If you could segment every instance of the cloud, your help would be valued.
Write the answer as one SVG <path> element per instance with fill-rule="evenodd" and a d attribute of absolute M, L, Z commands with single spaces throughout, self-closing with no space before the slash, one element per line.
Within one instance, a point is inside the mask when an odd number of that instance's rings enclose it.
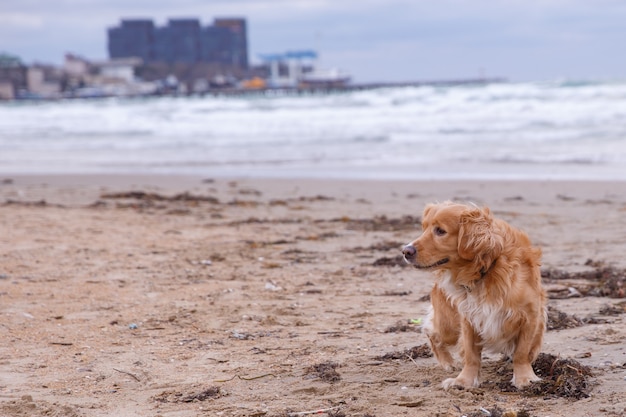
<path fill-rule="evenodd" d="M 10 13 L 0 13 L 0 27 L 4 27 L 4 30 L 15 28 L 13 29 L 21 30 L 36 29 L 41 27 L 43 22 L 43 18 L 41 16 L 28 13 L 18 12 Z"/>

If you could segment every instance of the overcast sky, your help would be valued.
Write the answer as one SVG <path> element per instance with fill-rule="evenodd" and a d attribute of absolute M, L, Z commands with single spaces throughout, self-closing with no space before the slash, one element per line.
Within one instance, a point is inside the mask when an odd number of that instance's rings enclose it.
<path fill-rule="evenodd" d="M 626 79 L 626 0 L 291 0 L 0 0 L 0 50 L 20 56 L 26 63 L 41 62 L 60 64 L 66 51 L 92 59 L 107 59 L 106 27 L 118 25 L 120 18 L 152 18 L 160 26 L 170 17 L 198 17 L 205 26 L 216 17 L 243 17 L 247 19 L 250 60 L 257 61 L 257 54 L 312 48 L 320 53 L 320 66 L 340 68 L 352 74 L 355 82 L 433 80 L 488 76 L 501 76 L 513 81 L 568 79 Z"/>

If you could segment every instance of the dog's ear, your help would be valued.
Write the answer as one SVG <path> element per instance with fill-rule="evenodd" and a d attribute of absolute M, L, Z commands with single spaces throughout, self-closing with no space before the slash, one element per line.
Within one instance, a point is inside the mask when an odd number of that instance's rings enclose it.
<path fill-rule="evenodd" d="M 473 262 L 476 266 L 479 272 L 483 274 L 491 267 L 493 263 L 500 255 L 503 249 L 503 237 L 495 232 L 493 222 L 493 216 L 488 208 L 479 208 L 477 207 L 468 209 L 461 214 L 458 244 L 458 252 L 461 258 Z"/>
<path fill-rule="evenodd" d="M 422 216 L 422 220 L 428 216 L 431 211 L 435 209 L 438 205 L 437 204 L 429 203 L 431 204 L 427 204 L 424 208 Z"/>

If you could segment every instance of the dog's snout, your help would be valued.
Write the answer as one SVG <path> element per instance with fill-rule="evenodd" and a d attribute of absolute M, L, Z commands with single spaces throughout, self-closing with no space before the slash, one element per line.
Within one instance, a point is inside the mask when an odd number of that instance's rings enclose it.
<path fill-rule="evenodd" d="M 411 246 L 410 244 L 403 247 L 402 252 L 406 259 L 407 258 L 412 258 L 416 256 L 416 249 L 412 244 Z"/>

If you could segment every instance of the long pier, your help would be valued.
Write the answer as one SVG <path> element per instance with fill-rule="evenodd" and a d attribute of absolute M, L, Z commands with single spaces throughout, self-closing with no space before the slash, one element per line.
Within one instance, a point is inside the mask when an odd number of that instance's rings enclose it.
<path fill-rule="evenodd" d="M 165 92 L 146 94 L 122 94 L 118 95 L 102 94 L 87 96 L 61 95 L 57 97 L 42 98 L 38 97 L 26 97 L 16 98 L 20 100 L 43 100 L 48 101 L 82 99 L 101 99 L 114 97 L 127 98 L 152 97 L 166 96 L 177 97 L 200 96 L 233 96 L 254 96 L 273 97 L 307 95 L 319 95 L 388 88 L 433 86 L 437 87 L 482 85 L 507 82 L 506 78 L 470 78 L 466 79 L 397 82 L 387 82 L 335 84 L 331 83 L 302 85 L 290 87 L 274 87 L 252 88 L 233 87 L 217 88 L 211 88 L 201 92 Z"/>
<path fill-rule="evenodd" d="M 326 94 L 387 88 L 432 86 L 439 87 L 469 85 L 482 85 L 507 82 L 506 78 L 481 78 L 465 79 L 398 82 L 387 82 L 344 84 L 303 85 L 290 87 L 239 88 L 230 87 L 228 88 L 214 88 L 201 93 L 190 93 L 190 95 L 238 96 L 241 95 L 254 95 L 273 96 L 296 95 Z"/>

